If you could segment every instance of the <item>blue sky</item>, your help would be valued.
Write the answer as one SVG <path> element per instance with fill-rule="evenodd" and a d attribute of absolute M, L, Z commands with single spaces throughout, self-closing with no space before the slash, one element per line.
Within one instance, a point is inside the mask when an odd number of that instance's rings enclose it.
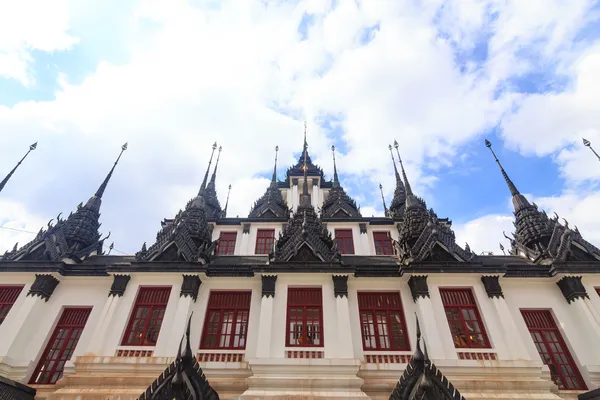
<path fill-rule="evenodd" d="M 9 171 L 31 142 L 39 140 L 39 147 L 23 165 L 0 196 L 0 226 L 34 232 L 60 212 L 67 213 L 96 190 L 125 140 L 131 144 L 103 200 L 103 231 L 112 231 L 116 248 L 131 253 L 153 238 L 163 217 L 171 217 L 196 192 L 214 140 L 224 147 L 217 188 L 224 204 L 227 184 L 232 183 L 231 214 L 246 215 L 253 201 L 263 192 L 271 173 L 274 145 L 280 145 L 279 178 L 295 162 L 302 145 L 303 120 L 309 121 L 309 152 L 331 178 L 332 172 L 330 145 L 335 143 L 341 182 L 367 215 L 382 213 L 378 184 L 383 182 L 388 206 L 393 192 L 393 171 L 387 145 L 397 139 L 414 188 L 440 216 L 452 218 L 459 241 L 468 241 L 476 251 L 495 250 L 504 230 L 511 231 L 509 192 L 483 140 L 488 138 L 517 187 L 544 208 L 569 217 L 591 241 L 600 239 L 600 212 L 588 208 L 599 196 L 600 164 L 580 143 L 583 135 L 600 147 L 600 117 L 593 99 L 600 85 L 595 68 L 600 65 L 600 8 L 597 1 L 498 2 L 494 0 L 399 2 L 290 1 L 270 4 L 248 1 L 241 9 L 236 2 L 140 2 L 128 1 L 46 4 L 42 21 L 29 21 L 26 10 L 14 5 L 0 6 L 10 41 L 0 41 L 0 61 L 8 60 L 0 70 L 0 133 L 0 176 Z M 0 228 L 0 250 L 29 239 L 30 234 Z"/>

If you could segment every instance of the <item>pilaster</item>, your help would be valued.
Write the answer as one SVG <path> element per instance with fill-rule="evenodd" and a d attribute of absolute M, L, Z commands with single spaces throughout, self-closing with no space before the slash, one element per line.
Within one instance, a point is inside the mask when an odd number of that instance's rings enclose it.
<path fill-rule="evenodd" d="M 244 223 L 242 233 L 240 247 L 239 245 L 240 250 L 239 251 L 236 255 L 245 255 L 252 254 L 254 253 L 250 252 L 249 245 L 250 230 L 251 224 L 249 223 Z"/>
<path fill-rule="evenodd" d="M 336 305 L 337 331 L 337 358 L 350 359 L 355 358 L 352 339 L 352 331 L 350 328 L 350 313 L 348 299 L 348 275 L 332 275 L 332 277 L 334 288 L 334 296 Z"/>
<path fill-rule="evenodd" d="M 179 288 L 172 286 L 167 307 L 164 316 L 159 334 L 153 355 L 155 357 L 174 357 L 177 353 L 178 346 L 184 331 L 187 317 L 190 306 L 193 301 L 190 296 L 181 297 Z M 177 339 L 175 347 L 172 346 L 175 341 L 172 336 L 181 331 Z"/>
<path fill-rule="evenodd" d="M 443 346 L 442 341 L 437 339 L 440 331 L 436 320 L 432 302 L 430 296 L 426 275 L 420 276 L 412 275 L 409 280 L 408 283 L 413 299 L 417 306 L 417 315 L 420 323 L 424 338 L 429 353 L 429 357 L 433 360 L 437 360 L 446 358 Z"/>
<path fill-rule="evenodd" d="M 180 343 L 185 331 L 188 318 L 190 314 L 192 305 L 196 300 L 202 283 L 198 275 L 185 275 L 184 273 L 179 297 L 177 300 L 177 305 L 171 327 L 163 325 L 164 333 L 168 335 L 168 343 L 165 350 L 157 355 L 170 356 L 176 356 Z M 159 350 L 159 343 L 157 343 L 157 354 Z"/>
<path fill-rule="evenodd" d="M 320 199 L 319 192 L 318 179 L 312 179 L 312 182 L 313 186 L 311 199 L 315 210 L 318 210 L 320 206 Z"/>
<path fill-rule="evenodd" d="M 299 204 L 298 182 L 298 178 L 293 178 L 292 181 L 292 208 L 295 213 Z"/>
<path fill-rule="evenodd" d="M 258 340 L 256 354 L 256 358 L 270 358 L 271 338 L 272 333 L 273 311 L 273 306 L 275 295 L 275 290 L 277 275 L 261 275 L 262 285 L 262 290 L 260 311 Z"/>

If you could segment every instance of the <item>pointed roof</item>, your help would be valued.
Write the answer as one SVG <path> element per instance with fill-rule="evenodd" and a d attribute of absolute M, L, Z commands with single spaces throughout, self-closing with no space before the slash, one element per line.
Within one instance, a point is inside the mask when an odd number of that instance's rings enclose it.
<path fill-rule="evenodd" d="M 326 227 L 322 224 L 310 202 L 310 198 L 308 193 L 307 174 L 308 168 L 303 168 L 304 175 L 302 193 L 300 197 L 300 202 L 296 212 L 285 227 L 274 247 L 274 251 L 270 255 L 270 261 L 275 262 L 301 261 L 302 262 L 341 262 L 341 256 L 337 250 L 337 246 Z M 307 165 L 307 151 L 305 157 L 304 164 Z"/>
<path fill-rule="evenodd" d="M 94 195 L 89 199 L 85 205 L 79 204 L 75 213 L 70 214 L 66 220 L 60 218 L 61 214 L 58 215 L 56 225 L 52 225 L 52 219 L 48 224 L 47 230 L 41 229 L 33 240 L 19 250 L 6 253 L 2 260 L 41 260 L 58 261 L 66 257 L 79 262 L 93 253 L 102 254 L 103 243 L 110 235 L 101 240 L 99 231 L 100 225 L 99 221 L 102 198 L 111 177 L 123 153 L 127 148 L 127 142 L 121 148 L 120 153 L 108 174 Z"/>
<path fill-rule="evenodd" d="M 361 213 L 354 200 L 349 196 L 348 196 L 343 188 L 340 184 L 337 171 L 335 156 L 335 146 L 331 146 L 333 156 L 334 170 L 334 179 L 332 187 L 329 191 L 327 199 L 321 207 L 321 217 L 324 219 L 334 219 L 355 218 L 361 218 Z"/>
<path fill-rule="evenodd" d="M 255 202 L 251 209 L 248 218 L 288 218 L 290 210 L 279 189 L 277 183 L 276 168 L 277 170 L 277 156 L 279 148 L 277 145 L 275 148 L 276 153 L 274 167 L 272 177 L 270 184 L 263 195 Z"/>
<path fill-rule="evenodd" d="M 218 154 L 214 169 L 210 180 L 205 189 L 201 194 L 204 198 L 206 205 L 206 215 L 209 220 L 215 220 L 221 218 L 222 214 L 222 209 L 217 196 L 215 184 L 218 165 L 222 149 L 221 145 L 218 149 Z"/>
<path fill-rule="evenodd" d="M 184 336 L 180 344 L 177 357 L 165 370 L 160 376 L 159 375 L 137 400 L 174 400 L 172 399 L 185 400 L 199 399 L 206 400 L 219 400 L 219 395 L 210 385 L 202 369 L 193 354 L 190 343 L 190 330 L 192 315 L 190 315 Z"/>
<path fill-rule="evenodd" d="M 290 178 L 304 176 L 305 168 L 308 176 L 317 176 L 321 177 L 321 182 L 323 182 L 324 174 L 322 169 L 318 165 L 314 165 L 308 152 L 307 136 L 306 135 L 307 125 L 305 121 L 304 128 L 304 139 L 303 150 L 296 164 L 288 169 L 286 175 L 286 182 L 289 183 Z"/>
<path fill-rule="evenodd" d="M 414 262 L 433 261 L 467 261 L 474 258 L 475 254 L 468 250 L 463 249 L 455 243 L 455 235 L 451 228 L 449 223 L 440 221 L 433 209 L 428 210 L 425 201 L 414 194 L 408 180 L 398 151 L 402 174 L 407 195 L 405 202 L 405 209 L 402 222 L 398 226 L 399 238 L 396 246 L 398 256 L 403 264 L 407 265 Z"/>
<path fill-rule="evenodd" d="M 7 175 L 1 182 L 0 180 L 0 192 L 1 192 L 9 180 L 17 169 L 29 154 L 31 151 L 35 150 L 37 146 L 37 142 L 29 146 L 29 150 L 27 152 L 22 158 L 16 165 Z"/>
<path fill-rule="evenodd" d="M 188 202 L 184 210 L 180 210 L 173 220 L 163 220 L 162 228 L 157 234 L 155 243 L 148 248 L 143 244 L 142 249 L 135 254 L 138 261 L 186 261 L 191 262 L 198 261 L 204 264 L 210 261 L 210 256 L 213 252 L 216 245 L 212 240 L 212 228 L 207 222 L 209 218 L 207 211 L 208 207 L 205 197 L 209 186 L 205 190 L 201 187 L 199 194 Z M 213 154 L 216 146 L 213 144 Z"/>
<path fill-rule="evenodd" d="M 433 363 L 428 356 L 426 342 L 423 343 L 424 349 L 422 352 L 420 345 L 421 335 L 418 319 L 415 313 L 417 332 L 417 342 L 415 351 L 410 361 L 389 398 L 391 400 L 465 400 L 461 394 Z"/>
<path fill-rule="evenodd" d="M 393 198 L 389 209 L 389 213 L 391 217 L 401 217 L 404 213 L 405 204 L 406 200 L 406 189 L 398 172 L 391 145 L 388 146 L 391 156 L 394 168 L 395 175 L 396 181 L 396 185 Z M 394 139 L 394 145 L 398 153 L 398 158 L 400 159 L 398 148 L 398 142 Z"/>

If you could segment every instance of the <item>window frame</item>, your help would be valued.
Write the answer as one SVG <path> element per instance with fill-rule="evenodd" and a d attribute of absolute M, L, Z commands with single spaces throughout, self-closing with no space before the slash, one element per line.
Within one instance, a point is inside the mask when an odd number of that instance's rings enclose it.
<path fill-rule="evenodd" d="M 219 237 L 215 251 L 215 255 L 235 255 L 235 248 L 237 240 L 237 236 L 238 232 L 236 231 L 220 231 Z M 228 244 L 224 247 L 228 250 L 224 253 L 221 253 L 222 246 L 221 244 L 222 240 Z M 229 239 L 224 240 L 224 235 L 234 235 L 233 240 Z M 231 241 L 233 243 L 231 246 Z M 227 251 L 231 250 L 231 252 Z"/>
<path fill-rule="evenodd" d="M 359 318 L 361 333 L 363 351 L 410 351 L 410 341 L 400 292 L 396 291 L 358 291 L 357 295 Z M 373 302 L 377 296 L 384 296 L 397 297 L 397 307 L 363 307 L 364 302 L 362 298 L 372 297 L 368 302 Z M 394 346 L 391 335 L 393 331 L 392 326 L 392 314 L 399 313 L 400 321 L 400 325 L 404 333 L 404 343 L 400 346 Z M 387 348 L 381 346 L 381 336 L 379 333 L 379 325 L 376 321 L 376 312 L 385 312 L 387 330 L 388 334 L 387 336 L 389 344 Z M 369 335 L 369 340 L 365 335 L 365 327 L 370 331 L 370 326 L 363 321 L 363 313 L 367 313 L 372 317 L 373 325 L 373 336 Z M 367 347 L 367 343 L 372 336 L 375 341 L 376 347 Z"/>
<path fill-rule="evenodd" d="M 275 240 L 275 229 L 268 228 L 270 229 L 257 229 L 256 238 L 255 251 L 255 255 L 267 255 L 271 253 Z M 261 251 L 264 247 L 264 252 L 259 252 L 259 240 L 263 239 L 266 241 L 263 243 L 261 243 Z M 268 232 L 272 234 L 272 237 L 262 236 L 259 234 Z M 269 246 L 267 246 L 269 238 L 271 242 Z"/>
<path fill-rule="evenodd" d="M 353 228 L 335 228 L 334 231 L 335 240 L 337 244 L 337 249 L 340 254 L 353 255 L 355 254 L 355 250 L 353 236 Z M 345 236 L 339 237 L 338 234 L 341 233 L 348 234 Z M 348 243 L 351 251 L 346 251 Z"/>
<path fill-rule="evenodd" d="M 92 307 L 67 307 L 63 308 L 59 318 L 43 351 L 31 377 L 28 384 L 34 384 L 53 385 L 63 376 L 65 364 L 72 358 L 91 313 Z M 76 313 L 81 313 L 75 321 L 71 321 L 76 318 L 67 313 Z M 47 372 L 42 370 L 46 366 L 50 362 L 51 367 Z M 49 356 L 58 355 L 54 360 L 49 359 Z M 69 356 L 65 359 L 65 353 L 71 352 Z M 54 348 L 57 343 L 61 347 Z M 58 373 L 55 380 L 53 377 Z M 65 331 L 66 335 L 62 336 Z M 54 349 L 54 353 L 50 354 Z M 67 347 L 72 344 L 70 348 Z"/>
<path fill-rule="evenodd" d="M 323 313 L 323 294 L 322 287 L 288 287 L 286 310 L 285 346 L 291 348 L 295 347 L 306 348 L 324 348 L 324 336 Z M 292 343 L 290 339 L 292 333 L 298 333 L 296 329 L 292 332 L 290 328 L 290 324 L 292 321 L 290 310 L 293 308 L 302 308 L 302 330 L 301 334 L 307 335 L 308 331 L 303 328 L 308 326 L 307 309 L 312 308 L 318 308 L 318 329 L 317 331 L 320 335 L 320 343 L 317 344 L 313 343 Z M 311 292 L 318 293 L 318 302 L 297 302 L 291 303 L 290 299 L 292 298 L 291 294 L 295 292 L 302 292 L 309 293 Z"/>
<path fill-rule="evenodd" d="M 440 287 L 439 290 L 447 321 L 455 348 L 460 349 L 487 349 L 492 348 L 484 320 L 481 316 L 474 292 L 473 292 L 472 288 L 447 288 Z M 469 330 L 468 325 L 461 310 L 472 310 L 475 317 L 475 321 L 480 327 L 480 331 L 483 341 L 483 345 L 473 345 L 473 340 L 471 339 L 463 345 L 456 344 L 455 336 L 452 331 L 452 326 L 449 318 L 448 317 L 448 309 L 458 310 L 459 321 L 462 327 L 460 333 L 464 334 L 465 338 L 469 339 Z M 449 293 L 462 293 L 467 295 L 473 303 L 468 303 L 446 304 L 444 298 L 444 292 Z"/>
<path fill-rule="evenodd" d="M 391 235 L 391 231 L 373 231 L 373 239 L 375 251 L 375 255 L 379 255 L 383 256 L 394 255 L 394 249 Z M 378 246 L 377 243 L 378 241 L 384 243 L 389 241 L 389 254 L 386 253 L 387 246 L 382 245 Z M 377 236 L 380 235 L 387 235 L 386 240 L 378 239 Z M 381 248 L 383 253 L 379 254 L 378 252 L 378 247 Z"/>
<path fill-rule="evenodd" d="M 6 318 L 22 292 L 25 285 L 0 285 L 0 327 Z"/>
<path fill-rule="evenodd" d="M 128 320 L 124 334 L 121 342 L 121 346 L 150 347 L 156 346 L 164 320 L 164 316 L 168 307 L 168 303 L 172 290 L 172 286 L 140 286 Z M 153 313 L 157 309 L 162 309 L 163 311 L 158 327 L 156 339 L 156 343 L 148 342 L 148 336 L 150 325 L 154 318 Z M 166 298 L 164 302 L 142 302 L 142 297 L 145 291 L 155 291 L 154 296 L 162 296 L 157 292 L 165 291 L 167 294 L 163 294 Z M 141 343 L 137 343 L 133 340 L 129 340 L 129 337 L 134 330 L 134 322 L 139 319 L 143 319 L 144 321 L 142 329 L 139 332 L 143 339 Z M 147 307 L 150 309 L 146 316 L 142 318 L 136 317 L 138 309 L 143 307 Z"/>
<path fill-rule="evenodd" d="M 245 350 L 248 340 L 248 334 L 249 322 L 252 294 L 252 290 L 211 290 L 209 296 L 204 320 L 202 330 L 202 335 L 200 341 L 199 348 L 205 350 Z M 226 312 L 233 312 L 232 323 L 232 328 L 228 346 L 221 346 L 220 344 L 224 335 L 223 328 L 224 316 Z M 220 318 L 217 322 L 219 332 L 215 335 L 209 335 L 208 332 L 211 321 L 211 312 L 215 313 L 220 312 Z M 218 303 L 218 296 L 229 296 L 239 296 L 236 302 L 247 301 L 247 305 L 240 306 L 240 305 Z M 235 328 L 237 325 L 237 321 L 239 314 L 246 312 L 245 325 L 242 319 L 240 326 L 245 328 L 240 328 L 240 335 L 235 335 Z M 215 346 L 210 346 L 206 344 L 207 338 L 216 336 Z M 234 346 L 236 336 L 244 338 L 242 346 Z M 242 296 L 248 298 L 243 300 Z"/>

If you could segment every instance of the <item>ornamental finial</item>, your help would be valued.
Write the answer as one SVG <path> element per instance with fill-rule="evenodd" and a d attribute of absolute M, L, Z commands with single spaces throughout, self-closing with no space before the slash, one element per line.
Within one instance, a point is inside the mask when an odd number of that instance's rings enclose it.
<path fill-rule="evenodd" d="M 8 181 L 17 169 L 25 159 L 31 151 L 35 150 L 37 146 L 37 142 L 36 142 L 29 146 L 29 150 L 27 152 L 17 164 L 8 174 L 0 183 L 0 191 L 3 191 L 2 190 Z"/>
<path fill-rule="evenodd" d="M 339 180 L 337 172 L 336 162 L 335 155 L 335 147 L 333 144 L 331 147 L 333 157 L 334 173 L 334 179 L 333 186 L 335 187 L 339 187 Z"/>
<path fill-rule="evenodd" d="M 485 139 L 485 146 L 489 148 L 494 158 L 497 163 L 506 182 L 513 197 L 520 194 L 516 187 L 512 181 L 508 176 L 499 160 L 496 155 L 489 140 Z"/>
<path fill-rule="evenodd" d="M 217 147 L 217 142 L 215 142 L 212 146 L 212 151 L 211 156 L 209 160 L 208 166 L 198 194 L 199 195 L 203 194 L 203 193 L 206 188 L 207 183 L 208 179 L 208 176 L 214 153 Z"/>
<path fill-rule="evenodd" d="M 121 151 L 115 162 L 112 167 L 105 179 L 100 186 L 95 195 L 95 197 L 100 198 L 102 198 L 102 196 L 115 169 L 124 151 L 127 150 L 127 143 L 126 143 L 121 146 Z"/>
<path fill-rule="evenodd" d="M 404 184 L 406 189 L 406 193 L 408 196 L 413 195 L 413 193 L 409 182 L 406 175 L 402 160 L 399 153 L 399 146 L 398 142 L 394 139 L 394 147 L 396 150 L 400 166 L 401 166 L 401 170 L 404 181 Z"/>
<path fill-rule="evenodd" d="M 591 151 L 595 154 L 598 159 L 600 160 L 600 156 L 593 148 L 590 141 L 583 138 L 583 142 L 584 146 L 589 147 Z"/>
<path fill-rule="evenodd" d="M 389 216 L 389 212 L 386 205 L 384 196 L 383 191 L 383 187 L 381 183 L 379 185 L 382 201 L 384 210 L 384 214 L 387 218 Z"/>

